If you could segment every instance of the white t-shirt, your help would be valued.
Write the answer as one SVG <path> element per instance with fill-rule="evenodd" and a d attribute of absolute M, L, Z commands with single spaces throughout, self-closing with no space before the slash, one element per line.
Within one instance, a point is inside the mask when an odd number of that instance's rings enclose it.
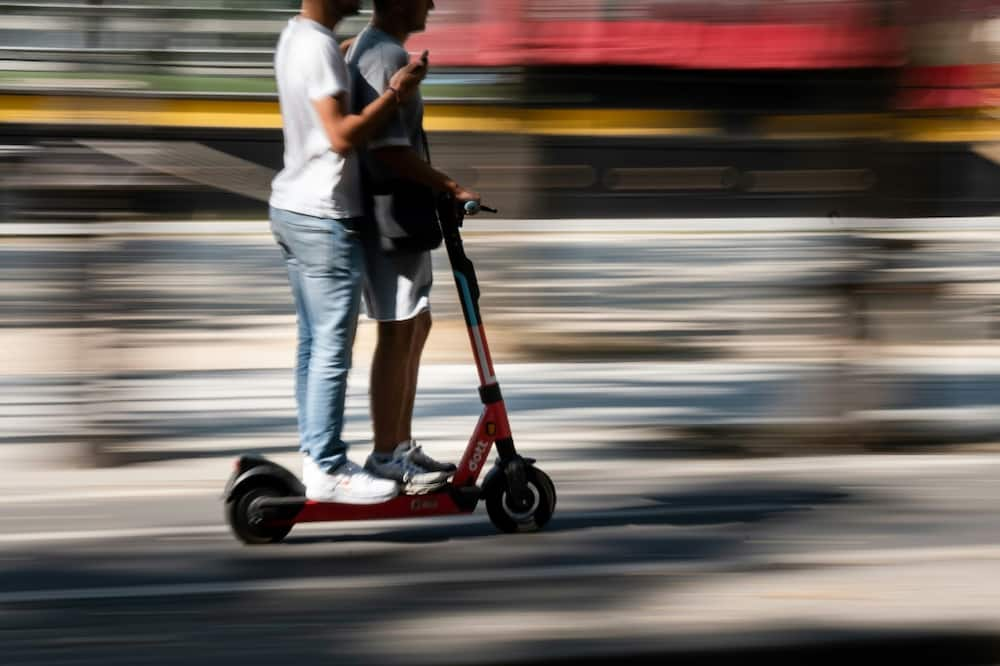
<path fill-rule="evenodd" d="M 311 20 L 298 16 L 291 19 L 281 35 L 276 49 L 275 68 L 284 131 L 284 167 L 273 180 L 270 205 L 277 208 L 321 218 L 344 219 L 363 215 L 358 158 L 354 152 L 345 157 L 333 151 L 327 135 L 311 101 L 342 94 L 344 111 L 351 109 L 349 73 L 332 31 Z"/>

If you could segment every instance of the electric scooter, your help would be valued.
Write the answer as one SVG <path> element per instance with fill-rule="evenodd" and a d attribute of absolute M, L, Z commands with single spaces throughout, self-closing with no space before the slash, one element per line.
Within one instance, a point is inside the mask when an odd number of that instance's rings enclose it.
<path fill-rule="evenodd" d="M 304 485 L 293 473 L 276 463 L 258 455 L 243 455 L 238 458 L 224 493 L 226 518 L 235 536 L 247 545 L 281 542 L 296 524 L 310 522 L 391 519 L 472 513 L 483 499 L 490 519 L 499 530 L 510 533 L 534 531 L 543 527 L 553 515 L 556 499 L 555 487 L 549 476 L 536 467 L 533 459 L 520 456 L 515 449 L 505 405 L 495 373 L 479 308 L 479 288 L 473 264 L 466 256 L 460 232 L 465 215 L 498 211 L 469 201 L 462 209 L 450 198 L 442 197 L 438 202 L 438 215 L 444 242 L 452 269 L 480 381 L 479 393 L 483 404 L 483 411 L 451 481 L 437 491 L 416 495 L 400 495 L 382 503 L 365 505 L 313 501 L 306 498 Z M 477 481 L 496 445 L 497 459 L 479 487 Z"/>

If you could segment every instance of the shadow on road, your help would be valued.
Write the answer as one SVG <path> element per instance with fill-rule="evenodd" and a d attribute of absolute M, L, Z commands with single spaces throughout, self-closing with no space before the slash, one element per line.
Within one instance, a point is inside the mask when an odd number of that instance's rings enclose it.
<path fill-rule="evenodd" d="M 853 634 L 816 627 L 786 633 L 780 643 L 738 647 L 739 642 L 768 642 L 757 634 L 739 637 L 730 644 L 720 639 L 720 647 L 713 649 L 642 652 L 635 653 L 628 646 L 571 658 L 512 660 L 485 662 L 490 666 L 593 666 L 625 660 L 632 666 L 662 665 L 681 666 L 708 666 L 753 663 L 775 666 L 842 666 L 846 664 L 907 664 L 911 666 L 976 666 L 1000 663 L 1000 636 L 983 633 L 942 632 L 937 630 L 901 632 L 889 630 L 882 632 L 875 628 Z"/>
<path fill-rule="evenodd" d="M 541 533 L 545 534 L 624 526 L 706 526 L 733 523 L 757 523 L 786 513 L 807 511 L 823 505 L 846 501 L 849 497 L 845 493 L 813 486 L 782 483 L 762 483 L 740 487 L 704 487 L 696 490 L 643 497 L 645 503 L 602 511 L 561 512 L 558 506 L 551 521 Z M 286 541 L 289 545 L 326 542 L 378 541 L 400 543 L 428 543 L 485 537 L 498 534 L 495 528 L 484 514 L 482 524 L 437 524 L 401 529 L 395 527 L 374 533 L 325 535 L 296 537 L 293 533 Z M 523 535 L 512 535 L 506 538 L 516 539 Z M 709 552 L 700 552 L 693 555 L 702 556 Z"/>

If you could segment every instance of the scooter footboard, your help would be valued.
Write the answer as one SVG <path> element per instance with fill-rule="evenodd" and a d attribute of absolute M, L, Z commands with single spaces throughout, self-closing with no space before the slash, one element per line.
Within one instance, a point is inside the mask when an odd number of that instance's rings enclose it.
<path fill-rule="evenodd" d="M 473 511 L 478 494 L 469 502 L 447 488 L 439 492 L 420 495 L 400 495 L 386 502 L 368 505 L 333 503 L 306 501 L 294 519 L 294 523 L 336 521 L 382 520 L 387 519 L 467 513 Z M 280 501 L 268 499 L 261 502 L 261 509 L 266 510 L 273 504 L 276 509 Z"/>

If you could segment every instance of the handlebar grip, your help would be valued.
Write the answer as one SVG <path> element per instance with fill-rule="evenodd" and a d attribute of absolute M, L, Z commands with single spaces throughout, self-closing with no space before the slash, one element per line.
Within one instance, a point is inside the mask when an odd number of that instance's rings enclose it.
<path fill-rule="evenodd" d="M 472 216 L 482 211 L 493 213 L 497 213 L 497 210 L 486 206 L 474 201 L 466 201 L 463 207 L 465 215 Z"/>

